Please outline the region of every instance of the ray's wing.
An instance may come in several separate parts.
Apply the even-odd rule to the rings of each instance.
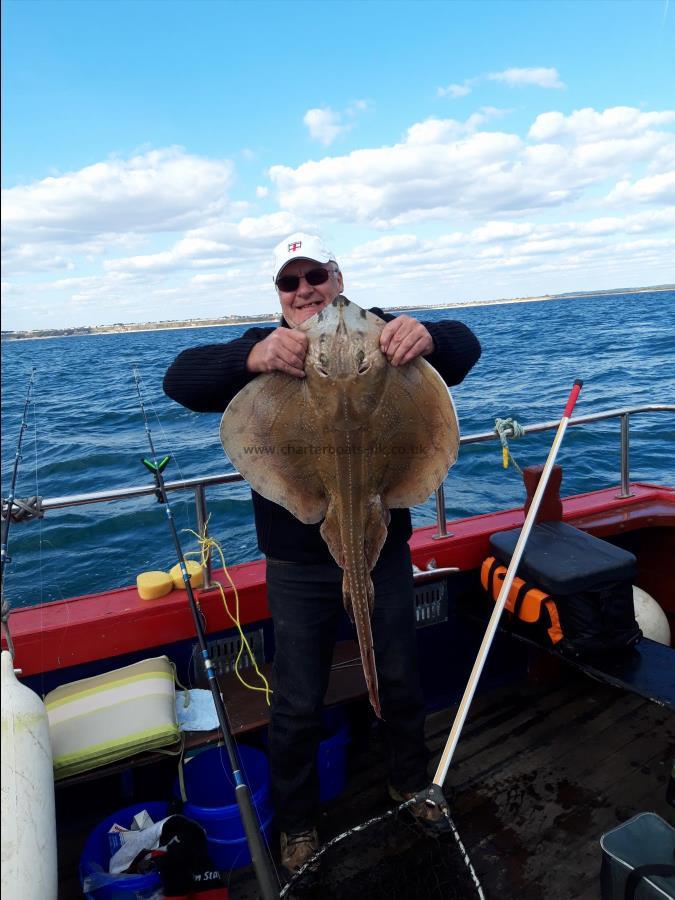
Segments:
[[[381,448],[374,465],[380,467],[377,475],[381,489],[381,495],[388,508],[408,507],[424,502],[442,483],[450,467],[456,461],[459,445],[459,427],[452,400],[446,385],[433,367],[424,360],[419,359],[403,367],[391,369],[382,398],[372,422],[379,432]]]
[[[325,516],[327,504],[323,488],[311,459],[312,451],[319,443],[305,397],[304,381],[281,373],[270,373],[257,377],[239,392],[229,404],[221,420],[220,435],[223,447],[234,466],[257,492],[268,499],[282,505],[305,524],[320,522]]]

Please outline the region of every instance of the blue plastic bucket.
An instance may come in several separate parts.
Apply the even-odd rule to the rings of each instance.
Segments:
[[[146,810],[155,822],[167,817],[168,807],[167,802],[149,802],[128,807],[118,811],[104,820],[95,827],[87,839],[80,858],[79,872],[81,884],[88,900],[142,900],[153,896],[162,887],[161,876],[155,872],[144,875],[121,874],[112,876],[108,871],[111,856],[108,835],[110,829],[115,823],[129,828],[136,813]],[[89,881],[90,887],[85,891],[85,878]]]
[[[207,837],[208,852],[215,866],[222,872],[226,872],[249,865],[251,861],[251,855],[246,838],[242,835],[239,839],[229,840]],[[271,811],[267,819],[262,823],[261,829],[266,839],[268,839],[273,817]]]
[[[239,847],[234,854],[243,860],[237,865],[245,865],[250,862],[244,830],[239,811],[227,752],[224,747],[215,747],[202,752],[184,764],[184,781],[187,800],[183,808],[184,815],[200,823],[206,831],[210,849],[213,855],[212,843],[216,841],[228,844],[242,844],[247,853],[239,854]],[[251,794],[252,801],[263,831],[266,835],[272,820],[269,766],[265,753],[241,744],[238,749],[243,773]],[[177,780],[174,786],[174,794],[180,797],[180,789]],[[222,852],[217,854],[222,858],[225,851],[218,847]],[[231,862],[221,868],[232,868]],[[214,863],[219,864],[214,857]]]
[[[317,765],[319,774],[320,792],[320,802],[325,803],[339,796],[345,788],[347,777],[347,745],[349,741],[349,732],[347,719],[343,711],[338,708],[325,710],[323,714],[323,728],[325,736],[319,746],[317,756]]]

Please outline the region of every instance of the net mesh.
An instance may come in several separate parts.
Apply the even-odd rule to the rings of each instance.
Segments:
[[[283,889],[281,896],[290,900],[313,898],[324,900],[357,898],[371,900],[456,900],[470,900],[484,897],[478,880],[454,823],[450,819],[451,831],[434,837],[412,821],[408,810],[400,807],[341,834],[325,844],[307,865]]]

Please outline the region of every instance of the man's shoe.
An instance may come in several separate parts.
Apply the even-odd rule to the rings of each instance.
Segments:
[[[424,800],[407,807],[407,810],[417,824],[430,834],[438,836],[451,833],[451,823],[438,806],[427,804]],[[391,798],[398,803],[403,803],[409,801],[415,796],[415,792],[403,792],[399,791],[391,785],[388,785],[388,792]]]
[[[319,849],[318,833],[315,827],[308,830],[296,833],[288,833],[281,832],[280,838],[281,844],[281,854],[280,861],[282,867],[289,876],[294,875]]]

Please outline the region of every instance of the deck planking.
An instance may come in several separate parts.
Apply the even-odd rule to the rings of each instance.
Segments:
[[[472,753],[472,735],[466,735],[463,759],[448,780],[456,790],[455,818],[488,897],[515,897],[525,900],[566,900],[599,898],[600,835],[639,812],[651,809],[666,818],[674,812],[666,804],[665,794],[675,751],[675,716],[652,703],[580,677],[569,684],[562,704],[560,692],[524,691],[521,696],[532,700],[533,717],[538,716],[551,699],[550,718],[537,726],[493,735],[504,744],[486,753]]]
[[[664,798],[675,753],[675,714],[646,700],[566,669],[556,682],[517,684],[477,697],[467,722],[446,784],[453,795],[452,814],[489,900],[599,900],[600,835],[641,811],[653,811],[667,819],[674,814]],[[384,746],[377,725],[373,726],[365,701],[350,705],[355,736],[350,747],[349,778],[345,793],[323,809],[319,825],[324,840],[388,808]],[[76,821],[60,827],[61,900],[81,897],[74,873],[86,830],[78,834]],[[427,742],[431,752],[430,775],[434,773],[456,709],[452,708],[429,714],[426,725]],[[256,900],[258,894],[251,870],[232,872],[230,887],[231,900]],[[141,770],[134,791],[139,800],[157,798],[159,789],[148,780],[147,770]],[[88,826],[130,801],[110,802],[94,819],[91,793]],[[169,765],[167,777],[176,771]]]

